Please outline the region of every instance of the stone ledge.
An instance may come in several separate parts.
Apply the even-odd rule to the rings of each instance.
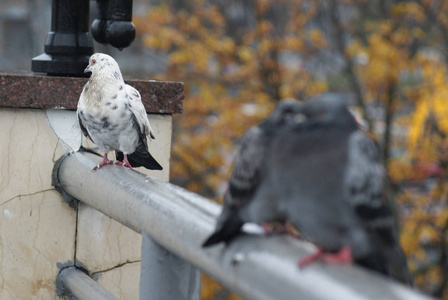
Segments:
[[[70,110],[76,110],[79,97],[84,86],[89,78],[48,76],[31,72],[22,74],[12,74],[0,73],[0,107],[19,108],[34,108],[41,109],[58,108]],[[141,94],[143,103],[148,113],[167,114],[171,114],[182,113],[182,104],[185,97],[184,90],[184,84],[181,82],[171,82],[140,80],[125,80],[126,83],[135,87]]]

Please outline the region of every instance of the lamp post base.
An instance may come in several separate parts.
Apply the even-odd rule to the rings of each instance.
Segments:
[[[88,63],[89,59],[89,55],[51,55],[44,53],[40,55],[33,58],[31,67],[32,71],[42,73],[47,73],[48,75],[61,76],[78,76],[76,77],[84,76],[84,70]]]

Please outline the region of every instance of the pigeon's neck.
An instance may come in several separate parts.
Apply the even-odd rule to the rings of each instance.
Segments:
[[[83,90],[83,93],[85,97],[86,104],[89,106],[94,106],[98,107],[103,99],[114,99],[113,96],[115,96],[115,99],[121,86],[123,88],[125,84],[121,78],[116,78],[113,76],[104,76],[104,74],[92,74],[89,80],[86,84]]]
[[[90,85],[92,89],[92,92],[106,93],[107,94],[112,91],[113,91],[118,88],[116,87],[123,86],[125,84],[123,80],[119,80],[114,78],[96,77],[91,77],[91,80]]]

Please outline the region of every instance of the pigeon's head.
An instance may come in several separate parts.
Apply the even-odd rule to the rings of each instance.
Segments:
[[[335,125],[340,124],[357,126],[356,120],[347,107],[345,99],[337,95],[329,94],[321,94],[319,95],[308,98],[302,106],[300,114],[301,118],[300,122],[326,123]]]
[[[118,79],[122,78],[120,70],[118,65],[116,61],[110,56],[106,54],[100,53],[95,53],[90,57],[88,65],[84,71],[84,73],[92,72],[92,76],[96,76],[97,74],[101,74],[113,76]]]
[[[300,112],[301,112],[301,108],[302,104],[296,100],[291,98],[289,99],[285,99],[280,101],[277,105],[275,110],[269,119],[274,124],[278,126],[282,126],[288,124],[293,121]]]

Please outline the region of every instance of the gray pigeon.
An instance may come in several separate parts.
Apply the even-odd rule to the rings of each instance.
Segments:
[[[376,144],[359,129],[356,122],[343,101],[329,97],[321,96],[303,103],[301,113],[304,118],[295,124],[278,130],[266,161],[266,167],[269,171],[265,177],[252,201],[255,205],[249,211],[250,219],[272,209],[272,199],[276,199],[277,209],[280,214],[286,215],[286,219],[295,225],[305,237],[317,245],[317,252],[301,260],[299,265],[303,266],[319,258],[329,263],[354,261],[359,264],[409,284],[412,282],[404,254],[399,244],[397,234],[394,229],[394,219],[383,194],[384,172],[379,163],[379,152]]]
[[[254,221],[245,218],[241,213],[248,205],[259,186],[265,172],[266,153],[277,129],[290,123],[300,108],[300,103],[292,99],[288,99],[280,102],[277,106],[273,114],[257,126],[248,130],[243,137],[241,146],[235,158],[233,169],[224,198],[224,202],[222,211],[218,219],[216,228],[213,234],[203,243],[203,247],[210,246],[222,242],[227,242],[234,238],[239,233],[242,226],[245,222]],[[282,221],[282,216],[272,216],[263,221]]]
[[[145,109],[142,103],[140,93],[133,87],[124,83],[118,64],[111,56],[100,53],[95,53],[90,57],[89,64],[84,71],[92,73],[81,94],[78,104],[77,112],[79,124],[85,136],[91,139],[104,153],[103,160],[96,166],[94,170],[112,162],[108,159],[108,151],[116,150],[117,163],[130,168],[142,166],[154,170],[162,170],[162,166],[156,161],[148,151],[147,138],[155,139],[147,117]]]

